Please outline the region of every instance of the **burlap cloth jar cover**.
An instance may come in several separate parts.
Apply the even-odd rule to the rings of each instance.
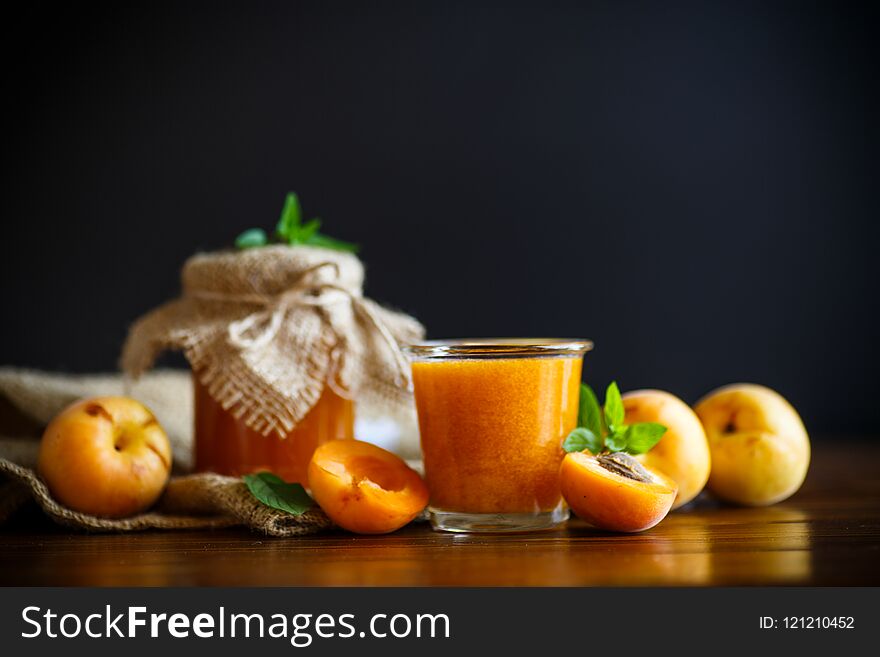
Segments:
[[[245,250],[196,255],[187,261],[182,272],[183,296],[149,313],[132,326],[122,354],[123,371],[135,378],[151,367],[158,353],[167,349],[181,349],[201,381],[222,407],[260,433],[285,435],[311,410],[327,385],[340,395],[372,407],[393,407],[411,404],[410,370],[398,344],[419,340],[425,334],[422,326],[409,316],[386,309],[363,296],[364,267],[353,254],[312,247],[279,245]]]
[[[409,316],[384,308],[363,296],[363,264],[352,254],[313,247],[277,245],[246,250],[193,255],[185,264],[182,273],[183,296],[156,309],[133,323],[120,360],[125,374],[134,381],[149,369],[162,350],[181,349],[202,383],[222,407],[264,435],[284,436],[311,410],[327,385],[371,413],[411,411],[409,369],[398,345],[422,339],[425,329]],[[132,518],[114,521],[78,513],[57,505],[38,476],[23,464],[0,459],[0,474],[8,479],[0,494],[7,498],[0,505],[0,522],[26,497],[34,498],[46,514],[63,524],[91,530],[122,531],[151,528],[186,528],[246,525],[271,535],[285,536],[314,532],[332,524],[317,507],[299,517],[267,508],[252,498],[239,479],[211,474],[198,474],[173,478],[155,510]]]

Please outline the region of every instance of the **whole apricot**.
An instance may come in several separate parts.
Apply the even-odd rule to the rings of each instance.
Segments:
[[[308,480],[312,496],[318,504],[337,525],[352,532],[366,534],[378,534],[392,532],[412,521],[427,505],[429,496],[427,487],[418,473],[412,469],[398,456],[373,444],[355,440],[335,440],[323,444],[315,450],[308,468]]]
[[[743,505],[760,506],[772,504],[785,499],[798,490],[805,478],[810,463],[810,446],[809,437],[798,413],[780,394],[766,387],[753,384],[733,384],[714,391],[705,397],[694,407],[706,430],[712,457],[712,469],[708,484],[710,490],[720,498]]]
[[[702,423],[693,410],[683,401],[670,393],[658,390],[638,390],[622,395],[626,423],[655,422],[663,425],[668,429],[659,442],[648,452],[637,457],[641,463],[665,474],[678,484],[678,493],[671,508],[675,509],[689,502],[702,491],[709,477],[711,461],[709,446]]]
[[[150,411],[140,402],[124,397],[100,397],[78,401],[64,410],[50,422],[43,435],[39,450],[38,469],[54,498],[62,504],[74,510],[102,517],[117,518],[133,515],[151,506],[158,498],[168,481],[172,459],[170,444],[164,431]]]
[[[566,454],[561,465],[559,479],[563,496],[573,511],[580,517],[598,528],[621,532],[639,532],[653,527],[665,517],[670,509],[677,492],[677,485],[674,480],[661,473],[642,465],[634,457],[621,453],[592,455],[587,452],[573,452]]]

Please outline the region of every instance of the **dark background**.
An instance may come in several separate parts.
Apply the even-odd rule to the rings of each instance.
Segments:
[[[877,12],[854,3],[350,3],[310,2],[153,4],[125,6],[31,4],[6,15],[3,25],[3,235],[0,364],[77,371],[114,369],[127,326],[138,315],[178,293],[178,267],[193,251],[225,247],[246,227],[273,227],[288,189],[300,193],[307,216],[321,215],[329,234],[362,243],[370,296],[417,315],[433,337],[488,335],[589,336],[598,346],[586,359],[586,378],[603,387],[614,376],[624,389],[660,386],[691,401],[718,385],[743,380],[767,384],[789,397],[815,432],[874,434],[880,424],[876,317],[877,173]]]

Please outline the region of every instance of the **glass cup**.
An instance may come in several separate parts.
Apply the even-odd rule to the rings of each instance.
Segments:
[[[550,528],[568,519],[568,512],[558,486],[558,472],[563,455],[562,441],[576,426],[583,354],[593,347],[588,340],[544,339],[467,339],[424,342],[406,347],[410,356],[426,478],[430,493],[429,515],[434,529],[457,532],[531,531]]]

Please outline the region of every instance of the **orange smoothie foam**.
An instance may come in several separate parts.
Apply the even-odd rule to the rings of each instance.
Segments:
[[[562,501],[558,480],[559,466],[564,455],[561,445],[566,435],[576,427],[582,363],[581,357],[555,357],[438,360],[413,362],[412,369],[426,475],[433,510],[469,513],[527,513],[553,511]]]

